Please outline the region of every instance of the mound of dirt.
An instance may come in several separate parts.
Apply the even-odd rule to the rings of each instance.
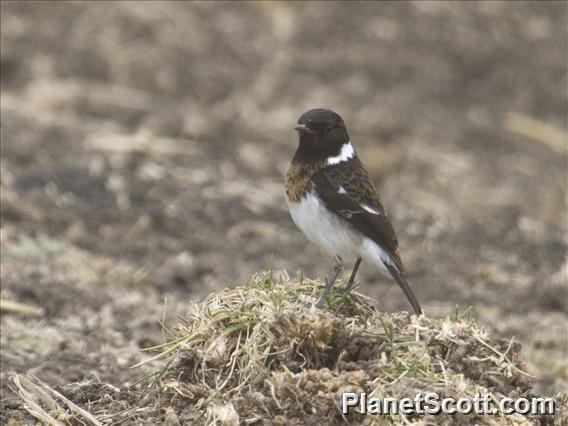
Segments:
[[[192,314],[173,330],[165,330],[172,336],[167,343],[148,349],[158,353],[139,364],[163,363],[148,386],[137,385],[121,389],[102,383],[85,382],[66,385],[56,390],[37,380],[16,375],[14,382],[30,413],[43,421],[100,423],[163,422],[170,424],[270,424],[365,423],[380,419],[395,424],[419,419],[418,415],[364,416],[354,408],[342,415],[342,395],[347,392],[364,393],[371,396],[400,398],[435,392],[441,397],[471,398],[478,394],[490,394],[492,399],[532,397],[530,377],[523,369],[519,344],[512,341],[494,340],[465,313],[435,319],[402,313],[388,314],[377,311],[361,294],[347,295],[338,290],[330,297],[328,310],[314,308],[314,303],[323,283],[303,278],[298,282],[291,282],[285,274],[276,276],[269,272],[253,277],[247,285],[214,293],[195,305]],[[553,421],[552,416],[457,415],[451,417],[424,415],[419,418],[431,424],[520,424],[545,424]],[[566,400],[556,404],[557,420],[565,414]]]

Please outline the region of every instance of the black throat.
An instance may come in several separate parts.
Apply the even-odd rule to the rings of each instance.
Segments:
[[[342,143],[325,143],[321,144],[310,134],[302,134],[300,137],[299,144],[292,161],[296,163],[316,163],[327,160],[327,158],[339,155],[344,144]]]

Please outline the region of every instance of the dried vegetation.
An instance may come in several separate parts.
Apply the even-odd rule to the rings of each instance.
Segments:
[[[81,421],[101,424],[139,421],[193,424],[279,424],[284,425],[360,423],[404,424],[412,419],[427,423],[478,424],[539,424],[553,421],[554,417],[493,416],[407,417],[400,415],[367,418],[354,411],[345,416],[340,411],[342,392],[366,393],[371,396],[413,397],[418,393],[437,392],[440,396],[467,397],[489,393],[495,401],[506,396],[512,398],[532,396],[529,376],[523,369],[519,345],[513,341],[494,340],[465,313],[434,319],[401,313],[387,314],[378,311],[360,294],[346,295],[339,290],[331,296],[329,309],[321,310],[313,307],[323,283],[303,278],[298,282],[290,281],[285,273],[276,276],[269,272],[255,277],[246,285],[212,294],[202,302],[195,303],[191,315],[169,332],[168,342],[147,350],[156,353],[137,365],[162,364],[145,385],[135,391],[138,397],[132,402],[132,393],[102,385],[93,390],[94,383],[75,384],[73,394],[65,396],[39,381],[17,376],[14,381],[31,414],[41,420],[53,423],[58,418],[66,424]],[[70,401],[80,392],[82,387],[91,389],[87,411]],[[566,401],[559,399],[557,421],[565,420]]]

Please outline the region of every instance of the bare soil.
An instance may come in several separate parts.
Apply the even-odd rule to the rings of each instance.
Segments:
[[[247,282],[253,273],[272,267],[319,278],[330,272],[331,261],[308,242],[293,225],[284,200],[283,176],[297,143],[292,127],[301,112],[322,105],[343,115],[358,153],[372,174],[397,231],[409,279],[428,316],[435,318],[470,306],[476,320],[498,338],[518,341],[536,394],[554,395],[568,390],[567,150],[567,4],[563,2],[471,2],[343,3],[21,2],[1,1],[1,280],[2,288],[0,421],[32,421],[8,378],[26,372],[57,388],[88,382],[94,396],[114,385],[118,392],[144,393],[144,384],[133,384],[159,367],[159,363],[129,368],[147,356],[141,349],[166,341],[160,322],[172,326],[191,310],[191,302],[218,290]],[[410,309],[400,289],[363,263],[360,273],[361,292],[375,298],[380,309],[389,313]],[[89,394],[74,396],[88,406]]]

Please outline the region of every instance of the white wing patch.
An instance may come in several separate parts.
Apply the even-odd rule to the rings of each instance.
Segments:
[[[354,157],[355,151],[353,145],[349,142],[344,144],[341,149],[339,155],[332,157],[327,158],[327,165],[335,165],[345,161],[347,161]]]
[[[361,204],[361,207],[366,211],[372,214],[377,215],[379,214],[379,212],[372,208],[364,204]]]
[[[338,193],[341,194],[347,194],[346,190],[341,186],[339,186]]]

